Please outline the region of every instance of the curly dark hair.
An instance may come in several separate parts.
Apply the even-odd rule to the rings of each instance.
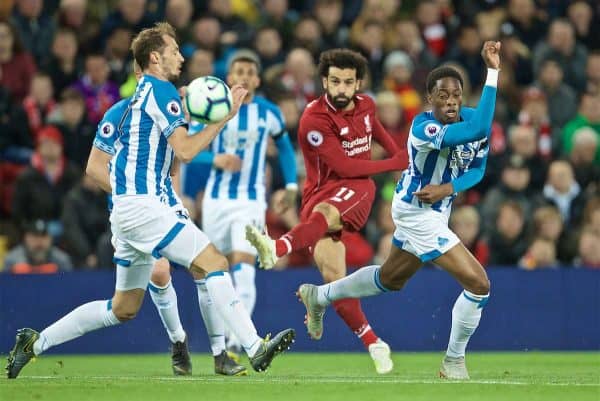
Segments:
[[[452,67],[448,66],[442,66],[432,70],[428,75],[426,79],[426,85],[427,93],[430,94],[435,86],[437,81],[443,78],[449,77],[457,79],[460,83],[461,87],[464,85],[462,76],[459,71]]]
[[[318,70],[321,77],[327,77],[329,72],[329,67],[334,67],[342,69],[356,69],[356,76],[358,80],[362,80],[365,75],[367,67],[367,60],[360,53],[347,49],[332,49],[321,53],[319,61]]]

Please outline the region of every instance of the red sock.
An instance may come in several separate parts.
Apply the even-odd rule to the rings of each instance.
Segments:
[[[347,325],[360,339],[366,348],[377,341],[378,337],[370,326],[362,310],[359,299],[349,298],[351,299],[344,299],[332,302],[332,304],[336,312],[344,321]]]
[[[306,221],[299,224],[275,242],[277,257],[281,257],[294,251],[302,249],[315,244],[320,239],[324,236],[328,228],[328,224],[324,215],[318,212],[313,212]]]

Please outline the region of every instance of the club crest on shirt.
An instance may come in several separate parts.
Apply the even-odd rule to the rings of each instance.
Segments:
[[[181,112],[179,104],[175,101],[170,101],[167,105],[167,109],[168,113],[174,116],[178,116],[180,113]]]
[[[113,124],[109,122],[106,122],[100,126],[99,134],[103,137],[107,138],[111,137],[114,132],[115,129]]]
[[[317,147],[321,145],[323,142],[323,137],[321,133],[313,130],[308,132],[307,137],[308,142],[313,146]]]
[[[369,133],[373,132],[372,131],[372,128],[370,120],[370,116],[367,114],[364,118],[364,123],[366,128],[366,132]]]
[[[426,125],[424,129],[424,133],[428,136],[433,137],[438,133],[440,128],[437,124],[433,123],[430,123]]]

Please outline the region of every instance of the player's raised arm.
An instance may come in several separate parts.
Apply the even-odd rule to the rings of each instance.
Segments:
[[[364,177],[390,171],[401,170],[406,167],[406,158],[397,153],[390,158],[376,161],[352,158],[347,156],[339,141],[334,134],[335,130],[329,129],[327,120],[321,121],[315,118],[308,121],[302,121],[297,135],[308,138],[309,145],[318,153],[320,158],[341,178],[351,178]]]
[[[185,163],[189,163],[200,151],[206,148],[225,126],[227,122],[236,115],[247,93],[246,89],[239,85],[234,85],[231,89],[233,101],[232,111],[220,122],[212,124],[207,124],[200,132],[195,135],[189,136],[186,128],[182,126],[175,129],[172,135],[169,136],[168,141],[175,153],[178,159]]]
[[[436,149],[454,146],[482,139],[489,135],[494,114],[500,59],[499,61],[500,42],[486,41],[481,54],[488,68],[486,80],[480,100],[471,118],[466,121],[459,121],[459,111],[462,100],[462,86],[454,87],[445,80],[436,78],[431,76],[444,69],[444,67],[434,70],[428,78],[428,101],[432,104],[436,121],[427,120],[413,125],[412,132],[417,138],[431,142]]]

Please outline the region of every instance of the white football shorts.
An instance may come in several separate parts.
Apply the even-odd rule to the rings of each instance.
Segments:
[[[260,229],[265,226],[266,206],[265,202],[246,200],[213,199],[205,195],[202,207],[202,229],[218,250],[225,255],[235,252],[244,252],[252,255],[256,255],[256,250],[245,238],[245,226],[249,224],[254,225]]]
[[[146,288],[155,259],[165,257],[176,266],[189,268],[196,256],[202,252],[210,242],[208,238],[189,218],[184,207],[171,208],[149,197],[137,196],[123,196],[114,200],[114,206],[110,218],[113,235],[112,243],[115,248],[114,261],[118,265],[116,289],[121,290],[126,290],[134,288]]]
[[[448,217],[446,214],[426,208],[418,208],[401,200],[401,197],[395,194],[392,203],[392,216],[395,226],[392,243],[397,247],[406,251],[420,258],[422,262],[427,262],[435,259],[445,253],[460,242],[459,238],[456,235],[448,226]]]

